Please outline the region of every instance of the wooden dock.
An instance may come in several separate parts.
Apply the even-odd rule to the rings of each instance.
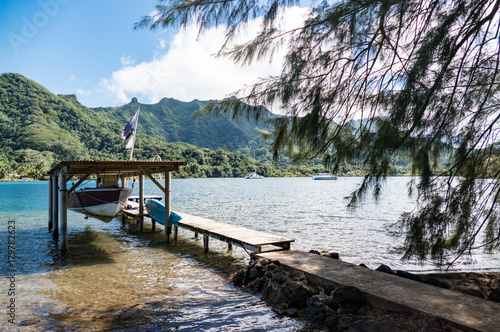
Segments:
[[[279,250],[290,250],[290,242],[294,242],[294,239],[285,238],[266,233],[205,218],[184,213],[178,213],[182,218],[177,225],[173,225],[174,240],[177,240],[178,228],[189,230],[194,232],[196,237],[200,234],[203,236],[204,250],[208,252],[209,246],[209,239],[210,237],[227,243],[230,250],[234,244],[240,246],[247,250],[258,253],[269,252]],[[149,217],[147,212],[144,208],[142,215],[139,211],[139,204],[136,202],[131,202],[132,209],[126,209],[122,211],[123,215],[136,218],[140,216]],[[155,229],[155,222],[152,220],[153,229]]]
[[[162,200],[164,196],[150,195],[144,195],[143,210],[142,215],[140,212],[140,197],[138,196],[130,196],[128,200],[129,201],[127,205],[129,205],[123,210],[122,211],[122,218],[125,216],[129,216],[135,218],[140,217],[149,216],[147,211],[145,207],[144,208],[145,200],[148,199],[153,199]]]
[[[290,242],[294,242],[294,239],[285,238],[266,233],[208,219],[184,213],[178,213],[183,219],[178,223],[178,227],[190,230],[196,233],[202,234],[204,238],[204,249],[208,252],[209,237],[211,237],[228,243],[229,246],[234,245],[239,245],[246,249],[259,253],[280,250],[290,250]]]

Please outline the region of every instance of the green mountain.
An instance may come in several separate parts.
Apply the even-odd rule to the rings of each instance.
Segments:
[[[0,76],[0,178],[4,178],[12,172],[24,175],[39,177],[55,163],[60,160],[109,159],[127,160],[129,151],[120,136],[121,131],[140,105],[135,98],[125,106],[110,108],[88,108],[79,103],[75,95],[55,95],[39,84],[19,74],[5,73]],[[134,155],[135,159],[150,160],[157,154],[164,160],[173,159],[182,159],[198,166],[189,165],[186,169],[191,170],[184,176],[238,176],[252,168],[254,162],[243,156],[229,152],[244,148],[251,144],[262,147],[256,122],[242,120],[235,122],[220,118],[196,117],[192,115],[211,101],[193,101],[188,103],[166,98],[153,105],[140,104],[141,109]]]
[[[130,103],[120,107],[110,108],[97,108],[93,109],[97,114],[124,124],[133,116],[140,104],[141,109],[138,131],[167,142],[183,142],[210,149],[225,148],[231,151],[236,151],[249,145],[262,146],[259,133],[255,128],[267,129],[266,125],[250,120],[241,120],[233,121],[223,118],[214,118],[201,115],[197,117],[193,114],[208,105],[212,101],[204,101],[194,100],[190,102],[184,102],[169,98],[163,98],[159,103],[150,105],[138,103],[135,97]]]
[[[107,123],[103,125],[97,122],[93,115],[84,108],[78,107],[64,98],[56,96],[40,85],[20,75],[14,74],[3,74],[0,78],[0,143],[3,150],[12,151],[27,149],[52,152],[65,159],[77,159],[87,157],[86,146],[94,146],[98,148],[111,149],[113,140],[111,136],[112,132]],[[98,135],[93,135],[96,131]]]
[[[120,135],[125,126],[140,106],[138,133],[134,150],[134,160],[151,160],[158,155],[163,160],[184,160],[188,163],[177,176],[186,177],[241,177],[255,168],[265,176],[288,176],[307,175],[324,170],[322,158],[316,158],[300,166],[292,165],[287,151],[280,154],[278,164],[273,166],[268,145],[263,142],[257,129],[270,130],[265,124],[244,118],[235,121],[222,118],[193,115],[211,102],[195,100],[190,102],[182,102],[168,97],[155,104],[139,104],[135,97],[129,103],[120,107],[88,108],[81,104],[74,95],[55,95],[39,84],[19,74],[5,73],[0,76],[0,180],[13,174],[41,178],[54,165],[61,160],[128,160],[130,151],[125,148],[125,144]],[[339,173],[347,175],[361,175],[366,171],[356,165],[344,164]],[[408,173],[408,162],[404,160],[394,167],[394,175]],[[274,116],[268,111],[262,118]],[[353,123],[353,129],[359,124]]]

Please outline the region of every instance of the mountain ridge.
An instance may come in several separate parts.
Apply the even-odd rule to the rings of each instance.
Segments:
[[[265,128],[263,124],[242,120],[234,122],[227,119],[192,115],[211,102],[196,100],[184,102],[169,98],[164,98],[157,104],[141,104],[135,97],[127,104],[117,107],[107,107],[89,108],[80,103],[75,95],[55,95],[41,85],[19,74],[5,73],[0,76],[0,173],[0,179],[12,170],[22,168],[20,165],[29,161],[33,170],[45,170],[58,160],[79,160],[88,159],[127,160],[129,151],[125,150],[125,143],[121,138],[120,133],[140,105],[141,109],[134,158],[148,160],[157,154],[164,158],[189,159],[191,155],[203,156],[200,160],[211,161],[214,153],[220,148],[226,150],[219,154],[223,164],[214,165],[220,167],[229,160],[238,160],[239,174],[244,170],[243,164],[253,164],[247,159],[231,156],[231,152],[246,147],[251,143],[255,147],[263,147],[257,127]],[[202,170],[206,176],[235,173],[230,169],[214,171],[210,170]]]
[[[195,117],[194,113],[202,109],[207,105],[215,100],[204,101],[196,99],[190,102],[184,102],[171,98],[162,98],[157,104],[140,104],[135,96],[128,104],[116,107],[99,107],[89,108],[80,103],[75,94],[63,95],[55,95],[39,84],[19,74],[5,73],[0,76],[0,120],[3,119],[3,124],[16,122],[10,118],[18,118],[17,123],[25,128],[29,127],[25,133],[30,137],[37,132],[43,134],[43,127],[48,126],[53,129],[58,129],[62,136],[67,136],[76,132],[78,137],[85,138],[84,128],[68,128],[80,118],[92,131],[111,131],[118,135],[120,130],[119,126],[127,123],[136,111],[139,105],[141,107],[140,118],[137,132],[162,139],[167,143],[182,142],[205,148],[215,149],[223,146],[233,152],[248,144],[248,141],[258,141],[260,136],[256,128],[268,128],[263,122],[257,123],[251,120],[232,120],[202,116]],[[75,140],[69,137],[58,137],[62,139],[77,144]],[[37,129],[30,132],[30,128]]]

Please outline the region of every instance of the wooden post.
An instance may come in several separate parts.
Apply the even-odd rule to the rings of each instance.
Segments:
[[[53,184],[53,189],[52,193],[53,199],[53,210],[52,208],[53,217],[52,234],[54,239],[56,240],[58,239],[59,225],[59,215],[58,184],[58,173],[54,173],[51,179]]]
[[[165,231],[164,229],[165,235],[164,233],[166,243],[170,245],[170,236],[171,228],[170,224],[171,198],[171,172],[167,170],[165,170],[165,184],[164,188],[165,190],[164,194],[165,198]]]
[[[227,242],[228,244],[228,251],[232,251],[232,243],[231,242]]]
[[[204,249],[205,252],[208,252],[209,248],[209,236],[207,235],[203,235],[203,239]]]
[[[48,218],[48,230],[49,232],[52,231],[53,221],[53,187],[52,176],[54,175],[51,175],[48,182],[49,195]]]
[[[60,186],[60,206],[61,234],[62,238],[61,249],[63,252],[67,251],[67,201],[66,174],[62,171],[59,176]]]
[[[152,230],[155,231],[156,229],[156,224],[155,220],[151,218],[152,226]]]
[[[56,228],[57,230],[58,226],[59,214],[59,191],[58,193],[59,187],[58,178],[58,174],[54,174],[53,179],[52,177],[53,187],[53,194],[52,192],[53,198],[53,221],[54,221],[53,225],[53,229]]]
[[[143,226],[144,218],[143,214],[144,208],[144,176],[142,173],[139,177],[139,231],[143,232]]]
[[[177,225],[173,225],[173,232],[174,236],[173,234],[174,241],[177,241],[178,235],[178,227]]]

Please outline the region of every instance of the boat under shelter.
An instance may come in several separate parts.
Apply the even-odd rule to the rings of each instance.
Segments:
[[[66,252],[67,248],[67,219],[68,197],[79,186],[91,176],[111,176],[119,178],[124,182],[126,178],[138,177],[139,181],[139,201],[140,207],[139,211],[143,211],[144,197],[144,178],[146,177],[156,184],[160,190],[164,193],[166,210],[170,211],[171,199],[171,173],[179,170],[179,167],[187,163],[183,161],[116,161],[87,160],[83,161],[62,161],[54,167],[47,173],[50,175],[49,184],[49,220],[48,227],[56,239],[60,234],[62,239],[61,250]],[[165,241],[169,242],[170,223],[169,225],[170,213],[165,213]],[[153,175],[162,174],[165,181],[163,186]],[[76,181],[68,190],[68,181],[76,179]]]

